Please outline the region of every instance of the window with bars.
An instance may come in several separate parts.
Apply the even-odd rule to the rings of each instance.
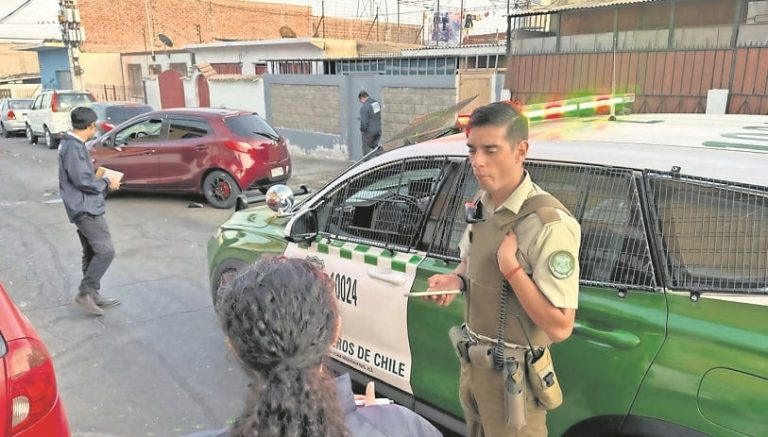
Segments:
[[[527,162],[526,167],[534,182],[560,200],[581,223],[582,237],[580,254],[581,282],[586,284],[607,285],[640,289],[653,289],[657,286],[655,277],[634,175],[631,170],[537,162]],[[459,261],[458,245],[465,230],[464,204],[476,197],[479,188],[468,164],[455,177],[455,191],[443,201],[438,197],[432,214],[440,217],[433,229],[427,228],[424,239],[430,242],[427,249],[433,256]]]
[[[648,178],[653,210],[657,218],[656,236],[663,246],[664,266],[668,284],[671,288],[696,291],[740,292],[768,292],[768,190],[764,187],[741,186],[709,179],[684,177],[670,173],[650,172]]]
[[[444,178],[449,162],[448,158],[430,158],[428,159],[408,159],[387,164],[354,177],[327,195],[326,199],[317,211],[320,233],[333,238],[377,245],[402,250],[409,250],[416,247],[429,210]]]

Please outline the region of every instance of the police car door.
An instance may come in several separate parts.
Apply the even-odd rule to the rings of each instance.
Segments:
[[[410,351],[407,315],[409,300],[405,295],[411,290],[419,264],[425,257],[418,247],[427,215],[440,183],[444,179],[449,161],[445,158],[428,158],[402,159],[354,173],[326,194],[316,207],[319,229],[319,238],[310,244],[290,244],[285,255],[315,259],[322,263],[326,271],[336,283],[336,293],[342,318],[341,335],[333,351],[334,358],[352,370],[356,370],[409,394],[413,393],[410,381],[412,360]]]

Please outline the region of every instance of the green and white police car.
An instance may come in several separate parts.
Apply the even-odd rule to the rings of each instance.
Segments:
[[[528,169],[534,181],[560,199],[576,215],[582,226],[580,297],[574,334],[552,348],[565,402],[547,416],[551,435],[768,435],[768,246],[768,116],[658,114],[620,116],[614,122],[603,116],[550,120],[532,124]],[[341,337],[333,350],[334,364],[361,382],[376,380],[379,392],[460,433],[464,427],[458,395],[459,364],[446,333],[462,321],[465,300],[460,296],[446,309],[405,294],[427,290],[427,277],[453,270],[459,260],[457,245],[465,227],[464,205],[478,190],[468,162],[465,135],[455,134],[371,155],[280,215],[263,206],[236,211],[211,239],[208,246],[211,286],[214,291],[241,267],[264,256],[283,255],[319,259],[334,280],[343,319]],[[550,108],[537,115],[551,119]]]

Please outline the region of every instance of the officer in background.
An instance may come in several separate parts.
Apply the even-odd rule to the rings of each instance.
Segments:
[[[499,102],[477,108],[471,116],[467,143],[472,170],[482,190],[474,204],[468,205],[468,227],[460,244],[461,262],[452,274],[437,274],[428,279],[431,290],[463,290],[466,294],[465,324],[451,330],[451,338],[461,359],[460,396],[470,437],[547,436],[546,412],[562,403],[562,395],[552,364],[548,345],[567,339],[572,332],[578,300],[580,225],[562,204],[535,184],[523,167],[528,150],[528,121],[513,105]],[[430,297],[442,306],[450,305],[456,294]]]
[[[370,97],[366,91],[360,91],[358,98],[362,105],[360,109],[360,129],[362,136],[363,155],[366,155],[378,146],[381,135],[381,106],[378,101]]]

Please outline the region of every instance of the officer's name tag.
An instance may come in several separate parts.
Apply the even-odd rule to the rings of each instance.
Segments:
[[[378,102],[372,102],[371,105],[372,108],[374,113],[379,113],[381,110],[380,103]]]

